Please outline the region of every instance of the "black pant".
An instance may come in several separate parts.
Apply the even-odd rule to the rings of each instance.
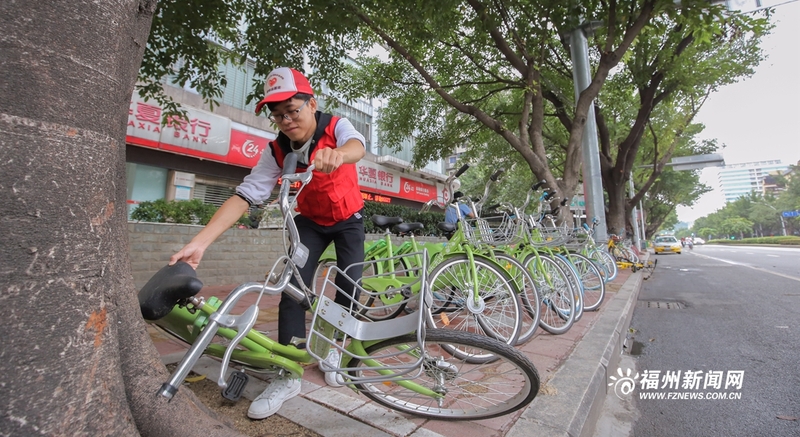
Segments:
[[[301,242],[306,246],[309,252],[308,259],[304,267],[299,269],[300,275],[307,286],[311,288],[315,270],[322,254],[332,241],[335,246],[338,267],[344,271],[353,281],[360,281],[362,274],[362,267],[343,270],[354,263],[360,263],[364,261],[364,248],[365,234],[363,218],[363,209],[348,219],[330,226],[321,226],[307,218],[300,215],[295,216],[294,220],[299,232]],[[279,304],[278,325],[278,340],[280,344],[289,345],[293,337],[306,338],[305,310],[294,300],[283,293]],[[336,286],[347,292],[352,296],[355,288],[352,283],[339,275],[336,279]],[[349,298],[338,293],[335,302],[347,307],[351,304]],[[292,282],[297,285],[293,277]]]

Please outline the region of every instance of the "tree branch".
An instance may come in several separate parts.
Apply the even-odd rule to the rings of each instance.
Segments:
[[[487,27],[489,33],[496,46],[513,68],[517,70],[522,77],[528,76],[526,71],[527,67],[525,63],[511,48],[503,36],[497,28],[493,26],[489,19],[487,9],[484,5],[477,0],[467,0],[467,2],[476,13],[478,17]]]

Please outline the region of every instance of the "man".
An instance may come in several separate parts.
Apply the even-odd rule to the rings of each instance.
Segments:
[[[454,224],[458,222],[460,218],[473,218],[476,217],[469,207],[464,203],[457,202],[459,198],[463,197],[463,192],[458,191],[461,186],[460,180],[456,177],[450,185],[449,189],[453,194],[452,202],[445,208],[445,222]],[[459,210],[460,212],[460,217],[459,216]]]
[[[475,216],[470,207],[463,203],[455,202],[461,197],[463,197],[463,193],[456,191],[453,197],[453,202],[446,208],[445,213],[445,223],[457,223],[459,219],[458,211],[455,210],[458,208],[460,212],[460,218],[474,218]]]
[[[355,165],[365,154],[365,139],[348,120],[317,111],[318,105],[308,79],[296,69],[282,67],[274,70],[266,77],[265,97],[256,107],[257,115],[266,105],[270,113],[269,118],[280,130],[278,137],[268,145],[256,166],[237,188],[236,193],[223,204],[205,227],[184,247],[170,258],[170,265],[182,259],[196,269],[208,246],[235,223],[252,205],[261,204],[269,197],[281,174],[284,157],[293,152],[299,153],[298,172],[314,163],[315,171],[310,183],[300,193],[297,200],[298,215],[294,218],[302,242],[309,251],[307,263],[300,271],[303,281],[310,286],[315,268],[322,253],[332,240],[335,244],[339,268],[344,270],[347,266],[364,260],[364,240],[363,205]],[[277,412],[283,402],[300,393],[300,380],[278,375],[250,406],[248,416],[255,419],[263,419]],[[305,312],[292,298],[282,295],[279,307],[279,323],[278,342],[285,345],[306,337]],[[325,368],[338,367],[339,353],[332,353],[320,367]],[[351,282],[337,278],[337,285],[352,294],[354,288]],[[361,276],[361,269],[352,269],[346,273],[357,282]],[[325,380],[331,385],[338,386],[334,372],[327,372]],[[348,306],[349,297],[337,295],[335,301]]]

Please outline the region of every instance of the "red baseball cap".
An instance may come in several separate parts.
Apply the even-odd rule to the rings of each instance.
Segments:
[[[257,105],[255,111],[257,115],[266,103],[286,101],[298,93],[310,94],[314,94],[313,90],[307,78],[301,73],[294,69],[286,67],[281,67],[275,69],[269,73],[265,82],[265,97]]]

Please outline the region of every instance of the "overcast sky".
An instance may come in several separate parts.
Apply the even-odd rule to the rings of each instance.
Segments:
[[[716,138],[719,144],[725,145],[721,152],[727,164],[751,162],[780,159],[785,164],[797,164],[800,159],[800,0],[776,6],[773,18],[777,25],[771,34],[762,40],[762,47],[768,56],[757,68],[754,76],[738,83],[726,86],[710,97],[701,110],[696,120],[705,124],[706,129],[700,134],[700,138]],[[718,188],[718,172],[716,168],[702,169],[701,181],[716,189],[705,195],[691,208],[677,207],[678,220],[690,222],[724,207],[724,199]],[[774,5],[783,2],[767,0],[761,4]]]

